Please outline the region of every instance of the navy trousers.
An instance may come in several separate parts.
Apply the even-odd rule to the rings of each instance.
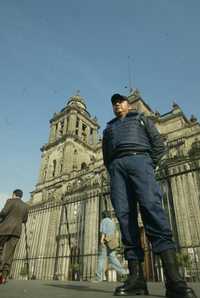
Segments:
[[[126,260],[138,260],[143,261],[144,257],[144,253],[141,245],[138,221],[138,205],[139,207],[146,234],[151,243],[153,252],[159,254],[159,253],[168,249],[175,249],[175,245],[172,239],[172,234],[165,211],[162,206],[162,194],[159,186],[155,178],[154,170],[152,160],[148,154],[143,154],[139,155],[132,155],[114,159],[109,166],[108,169],[110,175],[111,193],[111,200],[117,217],[119,221]]]

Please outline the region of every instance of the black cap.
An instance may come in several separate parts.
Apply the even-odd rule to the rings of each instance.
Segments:
[[[13,191],[13,195],[14,194],[19,197],[22,198],[23,194],[23,191],[21,189],[17,189]]]
[[[116,93],[117,94],[113,94],[111,98],[111,101],[113,105],[116,101],[120,100],[121,101],[128,101],[128,97],[124,96],[120,94]]]

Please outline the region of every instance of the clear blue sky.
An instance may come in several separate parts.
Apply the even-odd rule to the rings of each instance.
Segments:
[[[0,155],[0,205],[6,196],[15,188],[20,187],[25,191],[25,199],[29,199],[29,192],[33,190],[37,180],[40,162],[40,147],[48,141],[49,125],[49,120],[54,113],[62,109],[67,99],[79,89],[86,100],[88,108],[92,115],[97,117],[102,128],[112,116],[110,97],[113,92],[121,92],[127,95],[128,75],[128,56],[130,56],[130,64],[132,71],[132,85],[140,90],[143,98],[152,108],[164,113],[169,111],[174,100],[179,104],[188,117],[193,114],[200,120],[200,78],[199,74],[200,58],[200,20],[199,16],[200,4],[199,0],[100,0],[0,0],[0,134],[1,138]]]

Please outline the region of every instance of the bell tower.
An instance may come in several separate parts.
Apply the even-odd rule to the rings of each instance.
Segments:
[[[42,157],[38,183],[36,186],[36,191],[42,188],[45,188],[45,185],[49,185],[61,180],[69,174],[83,169],[87,169],[88,165],[96,160],[96,152],[99,142],[98,131],[100,127],[95,116],[93,119],[88,111],[85,100],[80,94],[78,90],[77,93],[69,98],[68,98],[65,107],[59,112],[54,114],[50,122],[50,130],[48,142],[41,149],[42,153]]]

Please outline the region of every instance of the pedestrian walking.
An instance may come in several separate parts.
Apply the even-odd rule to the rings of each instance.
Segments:
[[[4,207],[0,213],[0,247],[2,247],[2,250],[0,264],[0,284],[6,283],[9,274],[12,261],[15,249],[20,237],[22,229],[22,223],[26,223],[28,216],[28,205],[22,201],[23,193],[21,189],[15,189],[12,194],[12,198],[8,199]]]
[[[103,281],[105,270],[106,262],[108,257],[108,262],[111,266],[114,269],[122,276],[126,275],[126,271],[122,266],[116,256],[116,249],[118,245],[117,242],[115,234],[115,230],[116,228],[114,223],[111,218],[110,213],[110,212],[106,210],[102,212],[102,219],[100,225],[101,238],[100,239],[100,252],[98,260],[97,270],[95,279],[91,280],[94,282],[98,282]]]

